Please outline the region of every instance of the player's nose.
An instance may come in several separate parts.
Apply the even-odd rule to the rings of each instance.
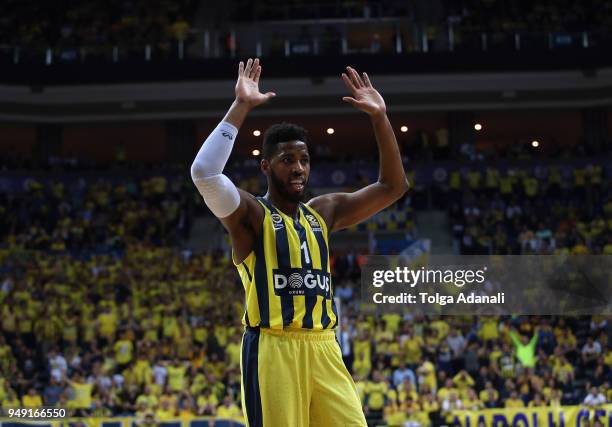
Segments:
[[[301,162],[296,162],[293,164],[292,173],[295,175],[302,175],[305,169]]]

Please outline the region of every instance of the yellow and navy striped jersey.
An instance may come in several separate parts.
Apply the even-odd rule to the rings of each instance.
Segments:
[[[241,264],[236,265],[246,292],[246,306],[243,322],[245,326],[279,329],[285,328],[322,330],[335,328],[337,324],[337,311],[334,303],[329,262],[328,235],[327,226],[319,214],[307,205],[300,203],[298,211],[298,218],[292,218],[274,207],[267,199],[258,198],[264,209],[263,231],[253,250]]]

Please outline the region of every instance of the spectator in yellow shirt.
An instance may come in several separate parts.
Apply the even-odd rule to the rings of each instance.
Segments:
[[[560,346],[562,353],[567,353],[576,350],[577,346],[577,342],[576,338],[569,328],[564,328],[557,338],[557,345]]]
[[[112,311],[109,306],[97,317],[98,333],[108,342],[113,342],[115,334],[117,325],[117,317]]]
[[[429,389],[433,391],[437,390],[437,385],[436,372],[434,364],[429,360],[429,356],[424,356],[422,363],[417,370],[418,380],[420,386],[427,385]]]
[[[146,412],[142,421],[135,423],[139,427],[158,427],[158,423],[153,412]]]
[[[546,402],[542,399],[542,397],[540,393],[536,393],[534,396],[534,397],[528,404],[528,406],[529,408],[546,406]]]
[[[372,369],[371,362],[366,356],[365,352],[362,351],[357,354],[357,357],[353,364],[353,370],[359,377],[364,378],[368,378]]]
[[[485,407],[489,408],[493,408],[497,407],[497,402],[499,399],[499,392],[495,389],[490,381],[485,382],[485,388],[480,392],[479,396],[480,400],[484,403]]]
[[[499,336],[498,325],[498,321],[497,317],[486,317],[482,319],[481,327],[478,333],[479,337],[485,341],[491,341],[497,339]]]
[[[505,400],[505,408],[523,408],[526,406],[525,405],[522,399],[518,398],[518,394],[514,389],[511,393],[509,398]]]
[[[10,387],[5,398],[1,403],[2,403],[2,408],[5,409],[12,408],[16,408],[20,407],[21,403],[18,398],[16,394]]]
[[[574,369],[572,365],[568,362],[565,356],[561,356],[558,365],[554,367],[552,373],[556,380],[565,385],[574,381]]]
[[[198,414],[205,416],[211,416],[215,414],[216,409],[219,404],[216,394],[213,394],[209,388],[205,388],[200,396],[198,397],[197,402]]]
[[[168,366],[167,370],[168,372],[168,385],[170,390],[175,391],[182,391],[185,386],[185,380],[186,368],[179,359],[175,359],[172,365]]]
[[[242,414],[240,410],[237,405],[233,401],[231,395],[226,395],[223,401],[223,405],[219,406],[217,409],[216,416],[217,418],[235,420],[242,420]]]
[[[572,255],[584,255],[589,253],[589,251],[585,243],[583,238],[579,237],[578,236],[578,240],[576,244],[572,247],[571,252]]]
[[[41,397],[38,393],[34,387],[30,387],[27,393],[22,398],[22,405],[27,408],[36,408],[41,407],[43,403]]]
[[[401,408],[406,415],[406,425],[411,425],[416,426],[425,425],[428,421],[429,417],[427,412],[423,411],[419,402],[415,400],[410,397],[408,397],[406,401],[402,403]]]
[[[140,386],[146,385],[150,382],[152,377],[153,371],[149,362],[144,353],[145,352],[140,352],[137,357],[136,362],[133,368],[135,382]]]
[[[440,408],[439,402],[436,399],[434,395],[431,391],[427,391],[423,392],[423,389],[427,389],[425,387],[420,390],[424,393],[421,401],[421,405],[422,409],[428,416],[430,420],[439,412]]]
[[[241,345],[241,339],[240,335],[234,335],[225,350],[228,364],[231,367],[235,367],[240,365]]]
[[[365,392],[366,392],[365,403],[366,412],[371,413],[376,413],[382,415],[383,410],[385,405],[388,388],[380,371],[374,371],[373,376],[373,380],[367,384]]]
[[[121,368],[125,367],[132,361],[133,355],[134,346],[131,340],[129,340],[125,332],[118,341],[114,344],[113,348],[115,352],[115,359]]]
[[[80,372],[74,374],[72,381],[68,381],[72,389],[72,396],[69,402],[69,406],[76,409],[87,409],[91,408],[92,404],[92,395],[94,384],[86,383],[84,378]]]
[[[137,405],[144,405],[146,411],[150,411],[155,409],[158,404],[158,399],[152,392],[150,386],[146,386],[142,394],[137,397],[136,402]]]
[[[444,385],[437,391],[437,397],[440,402],[444,400],[453,392],[457,394],[458,391],[454,384],[452,379],[448,378],[444,381]],[[439,381],[442,382],[443,378],[444,377],[439,377]],[[444,373],[444,371],[440,371],[440,375]]]
[[[550,398],[548,404],[548,406],[553,407],[560,407],[561,405],[561,391],[557,389],[552,389],[551,392]]]
[[[178,332],[178,322],[176,316],[171,307],[166,307],[164,315],[162,319],[162,329],[164,338],[169,338],[173,339]]]
[[[185,40],[187,37],[190,29],[190,25],[180,14],[175,21],[169,26],[169,31],[173,38],[174,39],[180,41]],[[156,187],[161,185],[156,182],[155,183]]]
[[[175,418],[175,411],[171,404],[169,400],[163,400],[160,402],[160,406],[157,410],[155,414],[156,418],[160,421],[164,421],[171,420]]]
[[[424,347],[424,343],[423,338],[415,334],[414,329],[411,327],[406,338],[403,343],[403,348],[405,356],[405,360],[408,365],[411,366],[417,365],[420,362],[422,354],[422,348]]]
[[[196,410],[195,405],[192,399],[188,393],[184,393],[181,407],[178,414],[180,419],[189,419],[194,418],[196,414],[195,415]]]
[[[442,402],[441,409],[441,416],[445,418],[446,422],[448,423],[452,422],[453,415],[453,411],[463,409],[463,403],[458,397],[456,391],[450,391]]]
[[[473,387],[475,384],[474,380],[467,371],[461,370],[458,374],[453,377],[453,382],[459,390],[463,397],[465,396],[465,392],[469,387]]]
[[[470,410],[480,410],[484,408],[484,404],[478,397],[474,389],[470,388],[467,391],[467,395],[463,402],[463,408]]]

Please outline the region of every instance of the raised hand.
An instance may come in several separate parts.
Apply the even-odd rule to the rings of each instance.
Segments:
[[[348,102],[356,108],[372,116],[386,113],[386,106],[384,100],[377,90],[373,87],[367,74],[365,72],[361,77],[353,67],[347,66],[347,73],[342,73],[342,78],[347,88],[351,91],[352,97],[342,97],[343,101]]]
[[[254,62],[250,57],[245,65],[242,61],[239,64],[238,73],[238,77],[235,89],[236,100],[240,103],[243,103],[252,108],[265,102],[276,95],[274,92],[269,92],[262,94],[259,89],[259,80],[262,68],[257,57]]]

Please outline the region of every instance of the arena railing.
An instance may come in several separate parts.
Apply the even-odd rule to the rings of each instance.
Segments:
[[[406,18],[380,18],[376,19],[354,18],[350,19],[329,19],[314,21],[274,21],[256,24],[238,24],[225,31],[205,28],[191,30],[185,40],[165,40],[141,44],[133,43],[88,45],[74,44],[50,46],[1,44],[0,49],[0,62],[7,64],[38,64],[51,65],[59,63],[74,64],[92,62],[120,63],[133,60],[148,62],[169,61],[176,62],[209,59],[225,59],[249,56],[268,57],[294,57],[352,55],[356,54],[393,55],[412,53],[528,51],[563,51],[569,49],[589,49],[595,47],[601,48],[612,44],[612,31],[549,32],[501,31],[491,32],[465,29],[452,21],[440,26],[422,26]]]

